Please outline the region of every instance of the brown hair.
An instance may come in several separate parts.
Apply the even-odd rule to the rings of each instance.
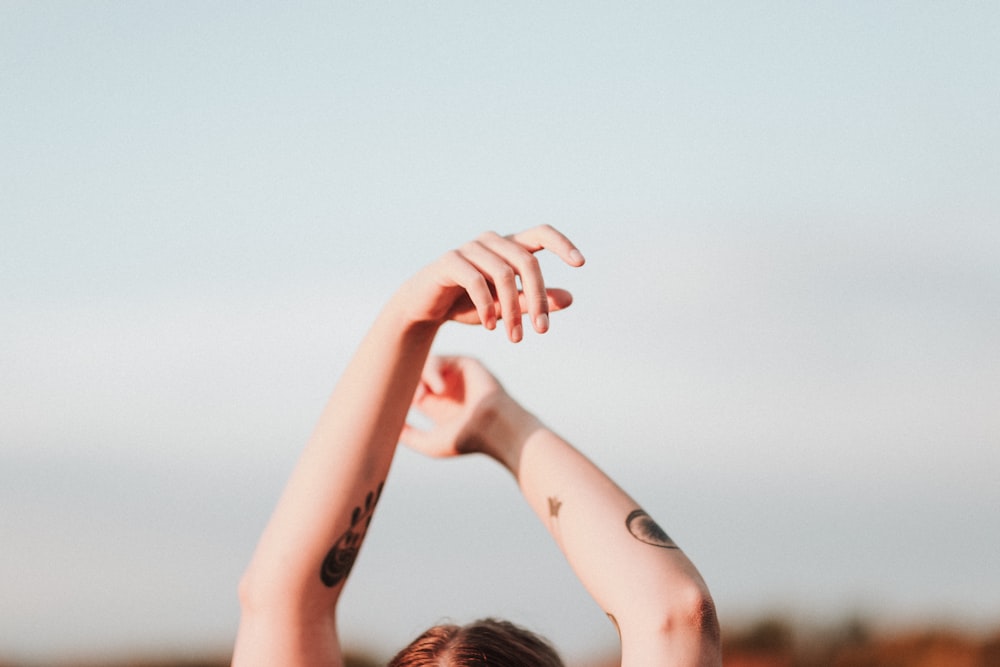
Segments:
[[[389,667],[564,667],[558,655],[548,642],[531,632],[506,621],[491,619],[483,619],[464,626],[448,624],[435,626],[424,632],[390,661]]]

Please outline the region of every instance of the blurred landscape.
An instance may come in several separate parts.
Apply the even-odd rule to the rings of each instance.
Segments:
[[[980,633],[965,632],[950,626],[929,627],[889,632],[876,632],[863,619],[849,618],[828,627],[803,629],[789,619],[775,617],[760,619],[740,628],[724,632],[723,646],[725,667],[1000,667],[1000,624],[992,632]],[[105,660],[68,660],[56,663],[21,662],[0,660],[0,667],[142,667],[226,667],[231,661],[227,654],[199,657],[128,657]],[[619,664],[614,649],[609,649],[607,657],[584,661],[566,661],[570,667],[614,667]],[[385,663],[375,657],[347,650],[346,667],[375,667]]]

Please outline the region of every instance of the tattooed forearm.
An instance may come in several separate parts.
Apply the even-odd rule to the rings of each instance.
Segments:
[[[338,585],[348,576],[357,557],[358,552],[369,525],[384,484],[380,483],[377,489],[367,494],[364,503],[353,510],[351,517],[350,526],[337,540],[324,559],[320,573],[320,577],[324,585],[331,587]]]
[[[626,527],[633,536],[640,541],[654,546],[671,549],[678,549],[678,547],[662,528],[643,510],[638,509],[631,512],[626,519]]]

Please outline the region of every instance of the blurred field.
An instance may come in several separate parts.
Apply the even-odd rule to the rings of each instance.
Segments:
[[[953,628],[926,628],[888,634],[873,632],[864,621],[849,619],[833,627],[805,630],[782,618],[765,618],[738,629],[724,632],[724,663],[726,667],[1000,667],[1000,627],[987,634],[964,633]],[[101,661],[68,661],[60,663],[26,663],[0,660],[0,667],[225,667],[229,665],[229,655],[220,655],[201,658],[137,658]],[[381,664],[371,657],[349,652],[345,667],[376,667]],[[570,663],[570,667],[618,667],[617,658]]]
[[[864,622],[854,619],[845,621],[838,626],[807,631],[795,628],[792,623],[782,619],[763,619],[738,632],[727,634],[724,641],[724,664],[728,667],[1000,667],[1000,627],[985,635],[977,635],[943,627],[918,629],[889,634],[873,632]]]

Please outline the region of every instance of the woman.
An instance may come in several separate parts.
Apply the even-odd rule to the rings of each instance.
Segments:
[[[526,499],[551,532],[584,585],[619,628],[623,667],[720,664],[718,625],[710,595],[695,567],[645,512],[593,464],[514,401],[478,362],[461,358],[427,358],[438,328],[448,320],[480,325],[492,331],[502,321],[510,342],[523,339],[522,316],[527,315],[537,334],[549,329],[549,313],[569,306],[573,298],[567,291],[547,288],[534,253],[546,249],[571,266],[581,267],[585,260],[569,239],[548,225],[505,237],[490,232],[434,261],[402,285],[379,314],[333,392],[265,530],[240,585],[241,618],[233,659],[234,666],[342,666],[336,619],[337,603],[375,508],[398,440],[438,458],[480,451],[498,461],[513,474]],[[545,642],[507,622],[485,621],[462,628],[447,625],[429,630],[393,659],[392,665],[560,665],[559,659]],[[431,419],[431,429],[421,431],[404,423],[411,403]]]

